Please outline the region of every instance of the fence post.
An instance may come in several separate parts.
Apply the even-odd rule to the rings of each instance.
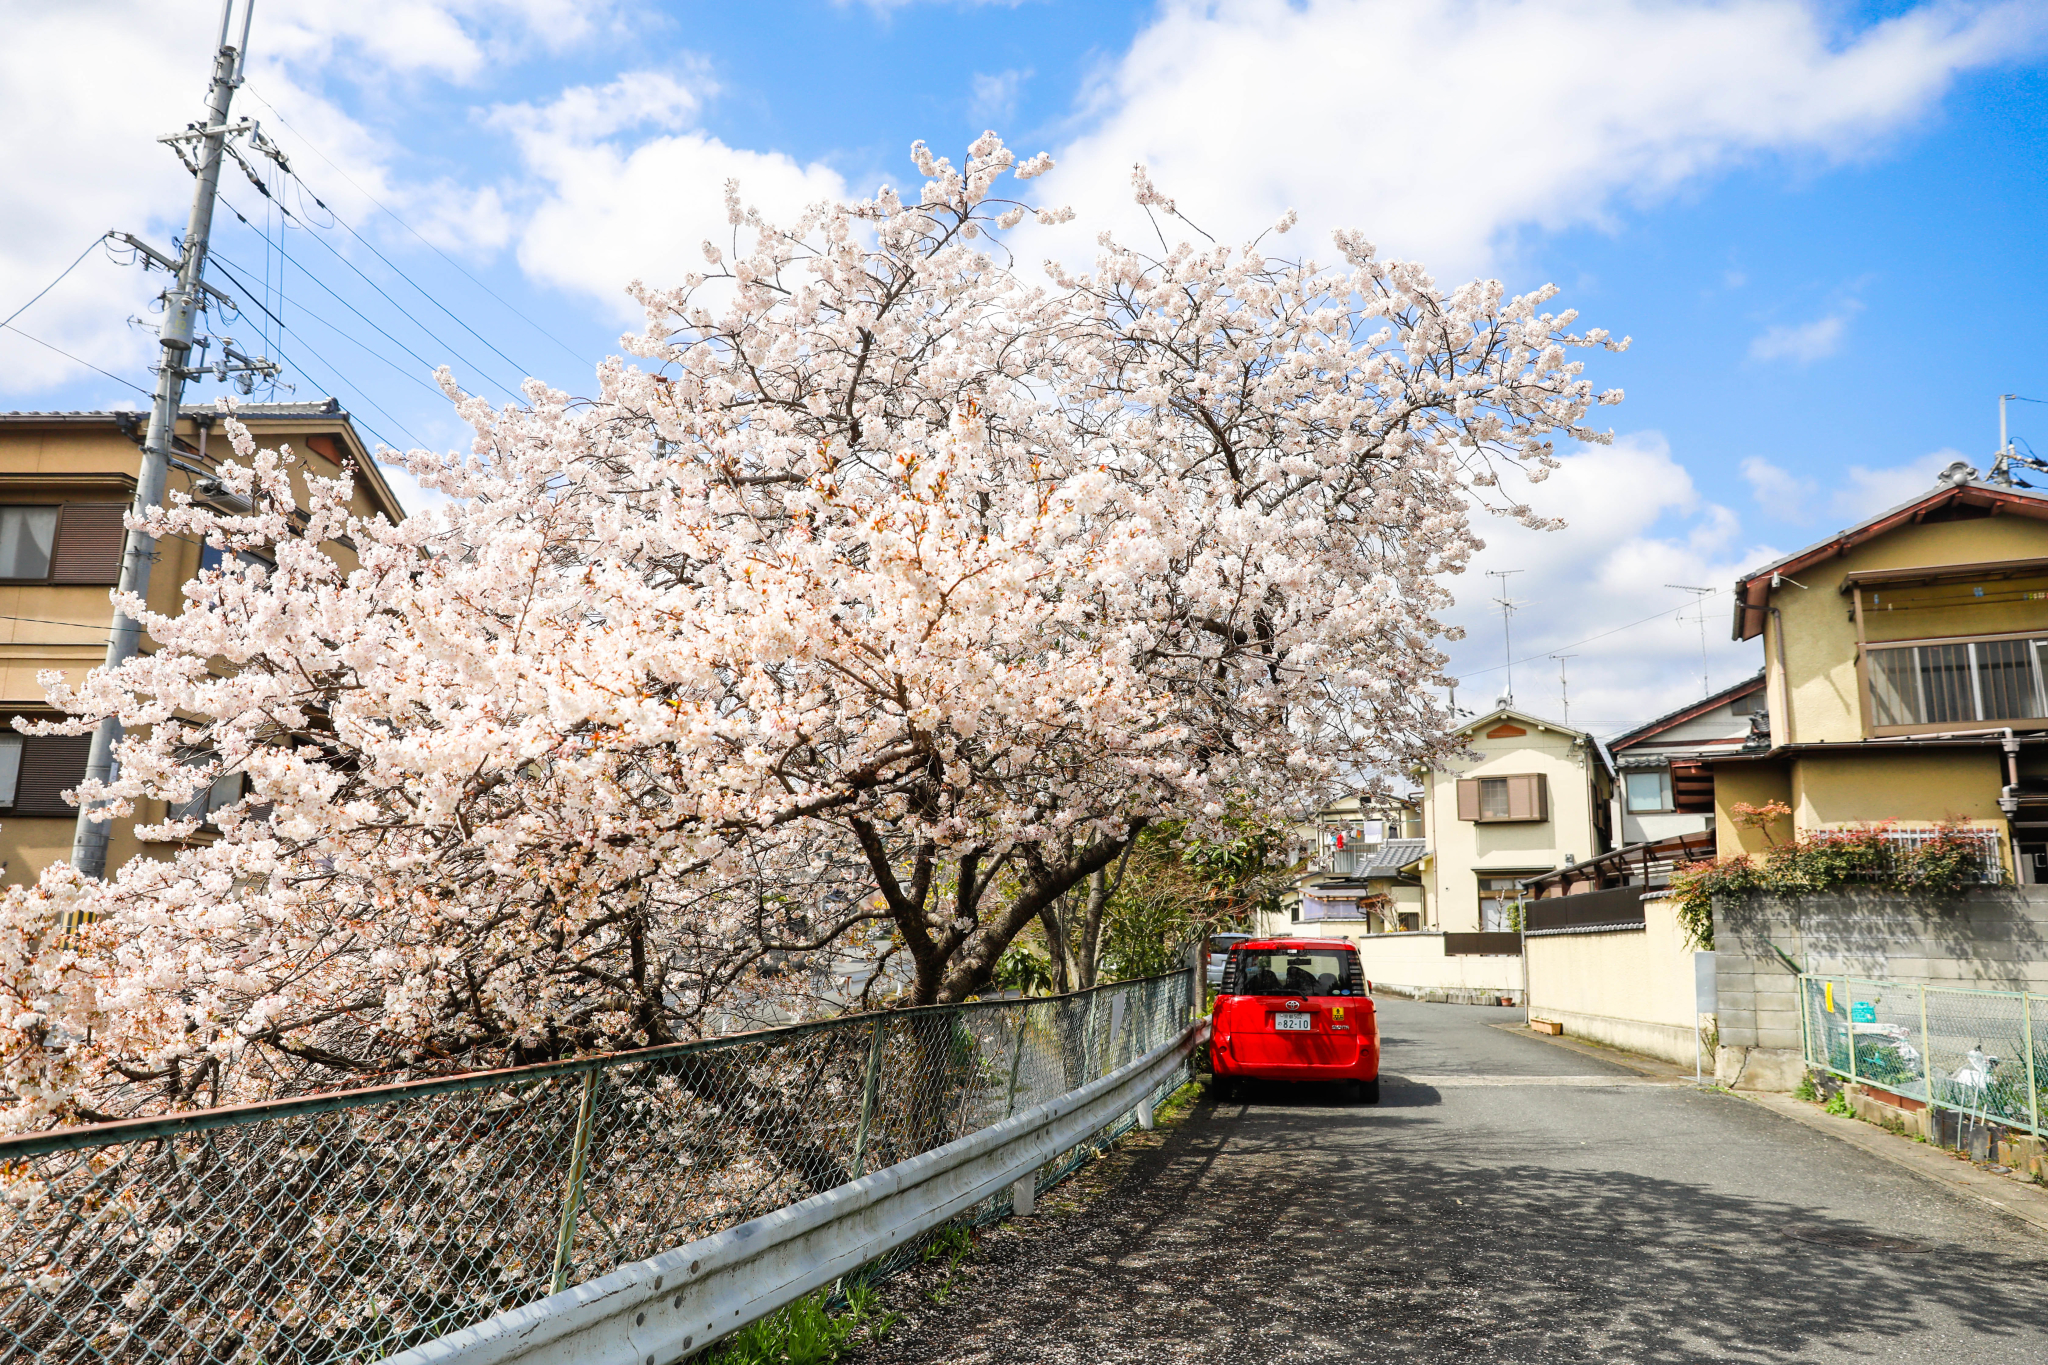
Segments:
[[[572,1163],[559,1226],[551,1292],[558,1293],[566,1288],[577,1218],[583,1198],[586,1162],[593,1117],[598,1068],[593,1066],[584,1075],[573,1146]]]
[[[1844,1001],[1846,1012],[1845,1026],[1848,1048],[1849,1068],[1849,1076],[1852,1083],[1859,1083],[1856,1051],[1854,995],[1850,979],[1844,977]]]
[[[1927,988],[1924,984],[1919,987],[1920,997],[1920,1020],[1922,1039],[1922,1056],[1923,1098],[1928,1107],[1931,1116],[1936,1103],[1934,1090],[1931,1045],[1927,1020]]]
[[[2033,1028],[2031,1020],[2031,996],[2023,989],[2021,993],[2025,1060],[2028,1078],[2028,1099],[2030,1123],[2038,1136],[2041,1129],[2038,1080],[2035,1068],[2035,1052]]]
[[[1022,1052],[1032,1006],[1026,1003],[1018,1012],[1017,1032],[1013,1052],[1004,1117],[1008,1118],[1013,1114],[1020,1072]]]
[[[869,1050],[865,1070],[861,1106],[851,1173],[856,1181],[864,1175],[873,1109],[877,1098],[879,1070],[882,1047],[884,1019],[879,1013],[873,1023]]]

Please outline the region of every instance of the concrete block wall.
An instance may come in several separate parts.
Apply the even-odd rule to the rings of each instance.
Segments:
[[[1801,1022],[1793,972],[1785,957],[1808,972],[1950,987],[2048,992],[2048,885],[1981,889],[1951,902],[1894,893],[1846,893],[1788,899],[1734,898],[1715,902],[1719,1042],[1717,1076],[1725,1083],[1745,1088],[1790,1090],[1803,1072]]]

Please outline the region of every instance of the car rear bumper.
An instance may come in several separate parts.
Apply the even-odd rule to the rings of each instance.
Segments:
[[[1373,1080],[1379,1075],[1378,1047],[1370,1044],[1353,1048],[1304,1047],[1292,1039],[1274,1041],[1272,1035],[1236,1034],[1211,1045],[1212,1072],[1219,1076],[1292,1081]],[[1318,1039],[1325,1043],[1336,1040]]]

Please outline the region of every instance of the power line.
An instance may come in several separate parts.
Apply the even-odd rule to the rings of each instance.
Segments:
[[[297,310],[302,314],[327,327],[336,334],[392,368],[400,374],[418,384],[436,397],[445,400],[445,394],[437,387],[356,337],[345,331],[337,325],[301,304]],[[334,294],[335,298],[382,335],[424,365],[428,363],[351,306],[346,300]],[[245,266],[235,266],[230,263],[223,265],[223,272],[236,282],[245,293],[252,292],[250,284],[238,274],[236,270],[252,272]],[[223,254],[215,251],[212,258],[217,262],[225,261]],[[262,311],[275,320],[277,316],[266,307]],[[326,289],[325,285],[316,279],[315,283]],[[283,327],[280,319],[277,325]],[[428,366],[430,373],[433,367]]]
[[[278,327],[280,338],[287,333],[322,365],[327,367],[362,399],[364,403],[382,415],[411,440],[415,448],[425,448],[428,443],[421,440],[386,410],[372,400],[363,388],[346,379],[340,368],[327,360],[295,329],[287,327],[280,317],[259,301],[255,306]],[[280,357],[318,386],[332,391],[332,385],[320,380],[300,362],[290,361],[280,346],[275,347]],[[368,432],[383,445],[394,450],[399,447],[366,421],[357,418]],[[231,267],[223,264],[221,270],[246,293],[250,292],[248,286]]]
[[[514,401],[522,401],[520,395],[455,351],[453,347],[437,336],[315,231],[309,228],[280,204],[277,209],[289,221],[297,224],[424,333],[436,344]],[[263,232],[222,195],[221,199],[242,223],[277,250],[283,259],[298,268],[333,297],[431,371],[438,368],[386,331],[334,291]]]
[[[11,323],[53,289],[77,267],[94,248],[104,242],[110,234],[103,233],[96,238],[44,288],[0,322],[0,326],[5,326]]]
[[[505,300],[395,212],[372,195],[327,156],[302,132],[289,122],[276,107],[252,87],[245,87],[250,95],[260,101],[277,117],[279,122],[299,137],[302,143],[361,194],[485,293],[507,310],[552,342],[566,354],[579,363],[588,363],[587,358],[579,354],[553,334]],[[294,174],[302,186],[310,190],[302,179]],[[335,211],[321,203],[331,215]],[[337,223],[342,221],[335,214]],[[316,194],[315,202],[321,202]],[[515,365],[518,370],[526,368]]]
[[[1682,604],[1677,607],[1668,609],[1559,647],[1565,649],[1575,648],[1688,609],[1689,604]],[[1477,677],[1519,663],[1530,662],[1538,656],[1529,656],[1521,660],[1513,660],[1509,663],[1460,673],[1461,678]],[[1718,595],[1721,589],[1714,589],[1714,595]],[[1706,599],[1702,598],[1698,601],[1703,605]]]
[[[149,396],[148,390],[64,350],[9,323],[4,323],[0,327],[96,372],[144,395]]]

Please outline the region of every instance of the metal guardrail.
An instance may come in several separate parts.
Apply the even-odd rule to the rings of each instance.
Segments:
[[[382,1359],[896,1166],[1096,1082],[1184,1034],[1201,999],[1190,970],[1059,997],[893,1011],[576,1061],[0,1140],[0,1362],[236,1362],[323,1365]],[[1043,1189],[1110,1133],[1096,1132],[1036,1177]],[[979,1210],[990,1217],[1009,1207],[1001,1194]]]
[[[2048,995],[1952,988],[1811,973],[1798,977],[1804,1057],[1809,1066],[1942,1109],[2043,1136],[2043,1106],[2048,1103]]]
[[[1076,1145],[1136,1108],[1149,1126],[1151,1100],[1169,1080],[1178,1085],[1189,1053],[1208,1032],[1205,1020],[1100,1080],[947,1145],[818,1196],[643,1261],[395,1357],[391,1365],[569,1365],[673,1362],[856,1270],[973,1207],[1009,1191]]]

